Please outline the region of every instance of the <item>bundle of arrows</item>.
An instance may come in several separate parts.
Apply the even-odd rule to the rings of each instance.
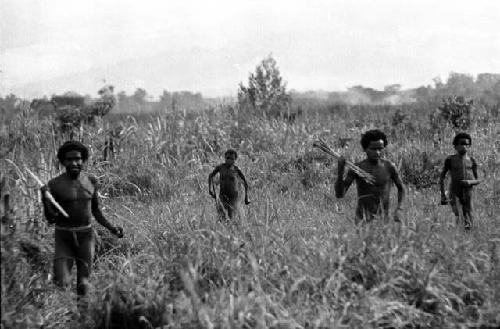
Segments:
[[[346,166],[359,176],[361,178],[370,184],[374,184],[375,183],[375,179],[373,175],[367,172],[361,168],[350,161],[346,160]],[[313,147],[315,147],[319,149],[329,155],[337,159],[341,158],[341,155],[337,152],[331,149],[323,140],[319,139],[313,143]]]

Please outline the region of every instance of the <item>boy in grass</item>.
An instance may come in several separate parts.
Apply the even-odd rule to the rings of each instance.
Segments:
[[[238,176],[243,182],[245,191],[244,201],[247,206],[250,203],[248,199],[248,185],[244,175],[241,171],[235,164],[237,157],[237,151],[230,149],[225,152],[225,162],[215,167],[215,168],[210,174],[208,179],[209,191],[210,196],[216,199],[215,187],[213,181],[214,176],[219,172],[220,178],[220,191],[219,196],[220,202],[217,206],[220,215],[225,218],[227,213],[228,219],[232,219],[235,215],[239,214],[239,206],[240,196],[238,190]]]
[[[350,169],[344,179],[344,173],[346,161],[342,156],[338,161],[338,173],[335,185],[336,198],[343,198],[354,180],[357,186],[358,198],[357,206],[355,216],[355,223],[373,220],[376,215],[380,215],[388,219],[390,192],[393,182],[396,186],[398,191],[398,197],[397,206],[394,213],[394,221],[400,222],[400,214],[404,197],[404,190],[402,181],[395,165],[391,162],[383,158],[383,152],[388,143],[386,135],[381,130],[369,130],[362,135],[361,140],[361,145],[366,155],[366,159],[355,164],[357,166],[374,177],[374,183],[369,183]]]
[[[95,217],[98,222],[119,238],[123,237],[123,231],[121,227],[116,227],[107,221],[100,210],[98,196],[98,188],[96,178],[83,173],[83,164],[87,161],[89,154],[88,149],[78,141],[67,141],[59,148],[57,156],[60,162],[65,168],[65,172],[57,177],[50,180],[46,186],[42,187],[42,199],[44,207],[44,214],[49,224],[55,224],[55,243],[54,274],[55,284],[66,289],[71,284],[71,268],[76,261],[77,273],[77,293],[79,297],[87,295],[88,290],[88,281],[91,271],[94,253],[94,238],[91,226],[91,218]],[[52,194],[55,200],[59,203],[69,216],[68,219],[57,211],[45,196],[47,190]]]
[[[471,145],[472,140],[469,134],[463,132],[455,135],[453,142],[456,154],[448,156],[445,160],[443,169],[439,180],[441,193],[441,204],[450,204],[453,212],[456,218],[456,223],[458,226],[462,216],[464,228],[468,231],[473,225],[472,196],[473,186],[480,183],[477,172],[477,164],[474,158],[470,157],[467,152]],[[448,191],[448,199],[446,196],[444,182],[446,175],[449,170],[451,178]]]

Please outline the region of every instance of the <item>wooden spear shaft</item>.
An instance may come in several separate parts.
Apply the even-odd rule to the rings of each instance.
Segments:
[[[69,216],[67,213],[61,206],[54,198],[52,194],[47,190],[45,190],[44,193],[45,197],[51,202],[64,217],[69,218]],[[25,166],[26,171],[33,177],[40,187],[43,187],[44,185],[43,183],[30,169]]]

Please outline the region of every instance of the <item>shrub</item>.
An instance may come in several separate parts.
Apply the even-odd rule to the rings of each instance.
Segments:
[[[443,100],[442,104],[438,108],[440,116],[448,123],[450,123],[454,128],[458,129],[465,130],[469,128],[472,122],[472,113],[475,109],[473,105],[473,100],[469,98],[468,99],[461,96],[453,96]]]
[[[400,173],[405,184],[413,184],[417,189],[430,187],[431,186],[437,184],[440,173],[440,160],[429,156],[427,152],[415,149],[408,153],[404,154],[401,160],[401,166]]]
[[[282,79],[279,69],[275,60],[270,56],[262,60],[255,70],[255,73],[251,73],[248,79],[248,87],[243,86],[240,82],[238,94],[238,102],[241,108],[249,108],[260,114],[275,116],[279,116],[290,104],[290,96],[286,91],[286,84]]]

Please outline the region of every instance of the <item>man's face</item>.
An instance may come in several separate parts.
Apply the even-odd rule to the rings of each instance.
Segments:
[[[235,163],[236,157],[234,154],[230,153],[225,155],[225,160],[226,164],[231,165],[233,165]]]
[[[70,151],[65,154],[65,158],[63,162],[63,164],[66,169],[67,173],[73,176],[76,176],[81,172],[83,164],[83,160],[81,152],[77,151]]]
[[[382,158],[383,152],[385,148],[383,140],[379,140],[375,141],[370,141],[370,143],[367,148],[364,149],[368,159],[372,161],[377,161]]]
[[[469,139],[465,138],[460,138],[455,146],[455,150],[461,155],[465,155],[467,152],[470,146],[470,142]]]

